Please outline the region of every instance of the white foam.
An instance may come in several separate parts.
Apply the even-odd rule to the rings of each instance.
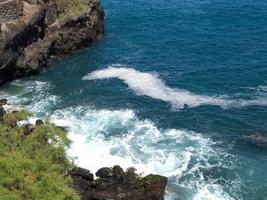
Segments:
[[[35,114],[43,112],[46,112],[56,105],[60,102],[60,97],[52,94],[50,92],[52,85],[48,82],[28,80],[17,80],[11,83],[10,83],[6,90],[0,91],[0,94],[1,98],[5,98],[8,100],[8,104],[7,109],[17,109],[21,108],[28,109]]]
[[[203,105],[212,105],[221,106],[222,108],[233,107],[239,107],[259,105],[260,106],[267,106],[267,97],[257,97],[251,100],[247,100],[239,99],[236,100],[232,99],[227,99],[218,97],[214,97],[203,95],[198,95],[185,90],[175,88],[171,88],[166,85],[157,75],[151,73],[147,73],[141,72],[131,68],[117,67],[112,66],[102,70],[98,70],[91,73],[84,77],[83,80],[91,80],[102,79],[117,78],[123,81],[128,85],[128,87],[135,91],[137,95],[143,95],[148,96],[152,98],[161,100],[170,103],[175,108],[181,109],[185,107],[186,105],[190,107],[195,107]]]
[[[201,174],[201,169],[211,167],[208,162],[211,157],[215,157],[219,159],[219,153],[212,149],[212,141],[203,137],[202,135],[194,132],[174,129],[166,130],[161,130],[149,120],[139,120],[132,110],[95,110],[88,107],[77,107],[56,111],[51,117],[52,121],[61,126],[67,126],[70,131],[69,136],[73,142],[68,154],[73,157],[77,157],[76,163],[80,166],[89,169],[93,172],[104,166],[111,167],[115,165],[120,165],[125,169],[133,165],[137,170],[145,175],[152,173],[160,174],[169,177],[175,177],[178,183],[180,178],[187,176],[193,176],[190,180],[185,179],[181,186],[192,189],[195,193],[194,200],[202,199],[203,194],[211,198],[206,198],[207,200],[212,199],[228,200],[227,194],[222,189],[215,194],[213,190],[220,187],[218,185],[210,183],[208,188]]]
[[[223,191],[223,190],[220,186],[215,184],[216,185],[210,185],[208,184],[204,186],[200,188],[199,188],[198,192],[194,195],[193,200],[235,200],[230,195]]]

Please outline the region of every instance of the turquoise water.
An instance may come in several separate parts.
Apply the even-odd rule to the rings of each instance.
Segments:
[[[30,109],[35,112],[36,117],[48,118],[60,125],[67,126],[70,131],[69,135],[74,142],[68,154],[77,158],[76,163],[93,171],[101,167],[119,164],[125,168],[133,166],[145,174],[158,173],[169,177],[169,181],[167,199],[188,200],[220,200],[226,199],[267,200],[267,144],[251,138],[252,134],[259,133],[262,138],[267,137],[267,1],[261,0],[256,2],[248,0],[202,0],[156,0],[152,1],[136,0],[103,0],[102,4],[106,12],[106,34],[100,41],[89,48],[66,58],[58,59],[41,75],[7,84],[0,92],[12,102]]]

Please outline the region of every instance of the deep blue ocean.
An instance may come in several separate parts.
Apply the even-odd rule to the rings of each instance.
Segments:
[[[1,89],[1,96],[7,97],[10,103],[28,108],[35,113],[36,118],[50,119],[59,125],[68,127],[70,131],[69,135],[73,142],[69,154],[76,159],[76,163],[93,171],[101,167],[119,164],[125,168],[133,166],[142,174],[157,173],[169,177],[166,199],[185,200],[267,200],[267,0],[234,0],[101,0],[106,13],[106,33],[97,43],[92,44],[89,48],[64,58],[58,58],[50,64],[49,68],[37,76],[12,82]]]

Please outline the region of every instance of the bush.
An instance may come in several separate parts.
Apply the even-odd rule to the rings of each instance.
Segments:
[[[72,188],[72,179],[66,175],[69,169],[73,167],[66,154],[66,148],[70,146],[70,141],[67,137],[65,132],[49,122],[43,125],[32,127],[30,134],[25,134],[26,125],[22,126],[17,126],[15,125],[18,120],[25,120],[29,116],[28,112],[23,111],[19,112],[6,114],[0,122],[0,196],[1,200],[19,200],[23,199],[28,200],[76,200],[80,199],[79,197]]]

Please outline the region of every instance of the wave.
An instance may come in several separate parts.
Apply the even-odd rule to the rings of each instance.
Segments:
[[[165,199],[176,199],[181,196],[181,191],[193,195],[184,197],[183,199],[194,200],[208,200],[212,199],[225,200],[237,199],[241,199],[237,196],[240,192],[240,181],[238,176],[228,177],[222,177],[228,173],[236,163],[236,159],[223,150],[213,148],[214,142],[210,139],[205,137],[201,134],[194,132],[185,130],[171,129],[165,130],[158,127],[150,120],[139,119],[133,110],[99,110],[86,106],[72,107],[61,110],[54,111],[54,105],[61,103],[58,96],[50,96],[52,85],[46,82],[38,81],[19,81],[12,84],[5,95],[11,97],[12,91],[16,91],[16,96],[11,100],[26,108],[32,109],[36,117],[45,117],[50,116],[50,120],[61,126],[69,128],[69,137],[73,142],[68,152],[69,156],[74,158],[77,165],[89,169],[93,172],[104,166],[111,166],[119,164],[125,169],[133,165],[137,170],[145,175],[152,173],[164,175],[169,177],[169,194]],[[32,118],[30,122],[34,123],[37,118]],[[207,176],[207,171],[212,172]]]
[[[232,181],[230,185],[221,185],[216,182],[222,182],[223,175],[206,177],[204,171],[223,171],[232,170],[234,159],[229,155],[221,150],[218,151],[212,147],[213,143],[210,139],[204,138],[201,134],[190,131],[173,129],[165,130],[159,129],[154,123],[149,120],[140,120],[132,110],[95,110],[88,107],[74,107],[63,110],[59,110],[53,113],[51,117],[52,121],[61,126],[65,126],[70,130],[69,137],[73,142],[71,148],[68,152],[70,156],[78,158],[76,161],[79,166],[87,168],[95,172],[100,168],[104,166],[110,167],[114,165],[120,165],[125,169],[130,166],[134,166],[137,170],[145,175],[152,173],[160,174],[171,178],[169,183],[173,183],[175,188],[168,187],[170,191],[177,191],[177,187],[190,190],[193,195],[190,199],[198,200],[221,199],[232,199],[224,189],[228,187],[233,191],[239,189],[239,182],[235,186]],[[236,176],[233,181],[239,181]],[[227,155],[228,159],[224,159]]]
[[[49,82],[34,80],[36,81],[30,80],[17,80],[11,83],[10,83],[4,88],[0,91],[0,97],[8,99],[8,104],[10,104],[6,107],[11,109],[17,107],[22,107],[29,110],[34,113],[37,114],[37,113],[41,115],[53,109],[56,105],[60,103],[60,97],[56,95],[51,94],[50,90],[51,91],[53,87]]]
[[[267,106],[267,100],[266,96],[261,97],[261,96],[250,100],[238,99],[230,99],[218,97],[214,97],[205,95],[201,95],[195,94],[186,90],[175,88],[171,88],[166,85],[157,75],[150,73],[141,72],[131,68],[109,66],[108,68],[102,70],[98,70],[88,74],[87,76],[83,77],[83,80],[91,80],[102,79],[117,78],[121,80],[128,85],[128,87],[135,91],[137,95],[143,95],[170,103],[174,108],[181,109],[187,107],[197,107],[203,105],[210,105],[219,106],[223,108],[235,107],[258,106]]]

